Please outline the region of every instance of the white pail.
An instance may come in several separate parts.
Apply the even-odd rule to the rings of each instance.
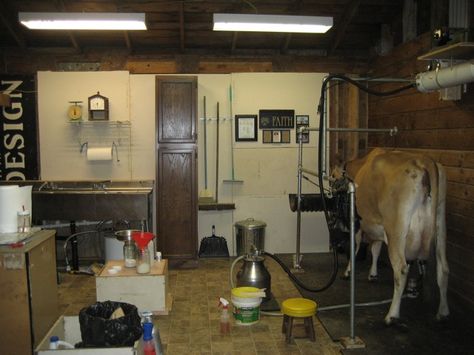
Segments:
[[[253,292],[259,292],[260,290],[254,287],[239,287],[232,289],[231,295],[231,299],[233,306],[233,314],[236,324],[241,325],[250,325],[255,323],[259,321],[260,317],[260,306],[262,299],[261,297],[246,297],[244,296],[250,294]]]

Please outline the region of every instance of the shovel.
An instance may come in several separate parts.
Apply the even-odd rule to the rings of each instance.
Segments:
[[[203,258],[208,257],[229,257],[229,253],[226,240],[224,237],[216,236],[215,233],[215,227],[213,224],[212,229],[212,236],[203,238],[200,244],[199,253],[198,252],[199,257]]]

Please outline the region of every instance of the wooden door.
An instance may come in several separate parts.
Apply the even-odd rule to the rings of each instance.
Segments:
[[[158,249],[162,251],[164,257],[173,260],[197,259],[197,143],[196,139],[197,101],[197,77],[156,77],[157,129],[156,135],[158,152],[156,177],[157,187],[157,219]]]

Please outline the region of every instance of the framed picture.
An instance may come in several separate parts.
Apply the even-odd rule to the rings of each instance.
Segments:
[[[257,130],[257,115],[235,115],[235,140],[243,142],[248,141],[258,141]]]
[[[281,143],[290,143],[290,130],[281,130]]]
[[[307,115],[296,115],[296,143],[299,143],[299,128],[303,126],[305,127],[309,127],[309,116]],[[309,143],[309,132],[303,132],[302,137],[302,142],[305,143]]]
[[[295,119],[294,110],[287,109],[283,110],[269,110],[263,109],[259,111],[259,129],[293,129],[295,125]]]
[[[290,130],[263,130],[262,135],[263,139],[263,143],[290,143]]]
[[[274,130],[272,133],[272,143],[280,143],[281,141],[281,131],[277,130]]]
[[[296,125],[297,127],[302,125],[307,126],[309,125],[309,116],[307,115],[296,115]]]

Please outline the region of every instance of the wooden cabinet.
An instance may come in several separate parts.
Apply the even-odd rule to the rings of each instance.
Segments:
[[[56,270],[55,243],[54,232],[43,230],[35,234],[25,246],[18,248],[12,248],[8,246],[0,246],[0,330],[0,352],[5,355],[13,355],[32,354],[34,348],[42,339],[57,319],[59,315]]]
[[[198,210],[197,197],[197,142],[196,138],[197,104],[197,77],[156,77],[156,99],[157,115],[156,119],[157,158],[156,180],[157,184],[157,219],[158,249],[162,251],[164,257],[170,259],[170,264],[174,265],[174,261],[197,259],[197,214]]]

